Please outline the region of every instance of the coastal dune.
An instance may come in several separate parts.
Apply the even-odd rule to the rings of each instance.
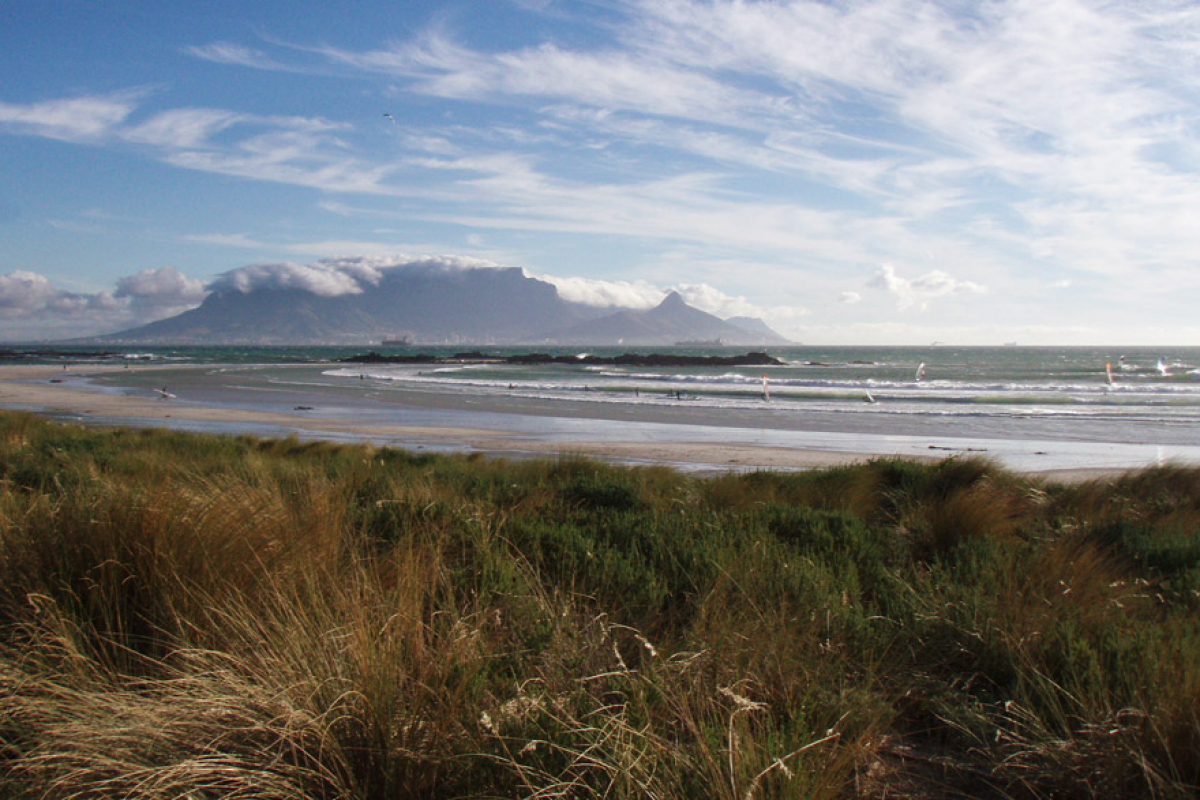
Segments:
[[[1074,486],[1044,484],[972,457],[929,464],[883,458],[845,469],[699,476],[657,467],[625,467],[585,458],[513,460],[446,456],[354,443],[56,424],[29,414],[0,414],[0,797],[590,797],[633,798],[902,797],[1191,797],[1200,783],[1198,552],[1192,535],[1200,520],[1200,468],[1167,467]]]

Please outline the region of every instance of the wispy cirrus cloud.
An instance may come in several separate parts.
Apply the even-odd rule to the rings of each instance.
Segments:
[[[54,99],[25,104],[0,103],[0,127],[16,133],[70,141],[87,141],[105,138],[121,127],[138,106],[139,99],[143,93],[137,90],[117,93]]]
[[[506,98],[557,98],[592,107],[715,122],[733,122],[740,112],[764,106],[770,98],[694,70],[681,69],[670,61],[621,48],[593,52],[567,49],[551,43],[495,54],[484,54],[462,46],[438,32],[431,32],[414,42],[388,49],[360,53],[327,47],[317,51],[334,62],[365,70],[409,78],[415,91],[444,98],[494,101]]]
[[[627,263],[654,266],[654,285],[678,285],[691,266],[666,265],[654,255],[682,247],[711,248],[713,259],[746,264],[729,296],[773,307],[781,294],[797,309],[813,291],[815,315],[907,312],[955,296],[968,305],[986,283],[993,299],[1058,283],[1160,287],[1168,274],[1186,288],[1197,284],[1193,213],[1200,201],[1200,9],[1187,3],[1077,0],[975,4],[870,0],[833,4],[819,0],[613,0],[602,18],[529,2],[536,34],[490,37],[435,24],[402,39],[362,45],[219,41],[187,47],[187,54],[212,64],[250,68],[265,82],[269,72],[309,71],[362,81],[361,96],[387,98],[398,122],[376,128],[317,115],[291,118],[191,106],[153,110],[145,92],[0,105],[0,125],[9,132],[133,148],[181,168],[360,197],[361,212],[348,202],[324,203],[345,227],[315,241],[326,246],[369,247],[371,218],[387,217],[412,241],[432,229],[468,242],[483,228],[506,246],[576,236],[610,237],[638,254]],[[858,291],[866,280],[896,299],[885,308]],[[747,277],[769,267],[797,279]]]
[[[1196,207],[1196,80],[1171,67],[1171,58],[1196,63],[1197,11],[1169,4],[1097,3],[1069,0],[966,7],[876,0],[851,5],[633,0],[618,4],[625,16],[609,42],[586,50],[553,44],[497,52],[476,51],[438,30],[384,50],[358,52],[325,48],[323,56],[364,71],[409,79],[408,91],[481,103],[520,103],[522,99],[543,99],[542,121],[632,146],[682,154],[729,168],[795,173],[811,181],[807,194],[791,201],[810,208],[820,208],[824,187],[852,194],[867,214],[883,210],[914,235],[947,236],[963,243],[969,236],[927,229],[951,212],[956,230],[968,232],[976,249],[1005,257],[1032,256],[1065,269],[1129,274],[1144,268],[1161,250],[1177,253],[1188,237],[1186,224],[1168,209]],[[1100,227],[1124,243],[1098,259],[1084,227]],[[984,223],[993,218],[997,190],[1016,225],[999,232]],[[714,182],[706,195],[716,203],[725,187]]]
[[[388,194],[393,190],[384,185],[384,179],[396,170],[391,164],[376,164],[348,155],[323,135],[285,130],[258,134],[221,148],[171,150],[162,154],[162,160],[185,169],[236,176],[267,182],[304,186],[324,191],[369,194]]]
[[[13,133],[117,146],[132,145],[149,147],[158,160],[186,169],[231,175],[269,182],[306,186],[332,192],[387,193],[384,179],[395,170],[394,164],[374,162],[354,155],[338,134],[349,130],[349,125],[318,117],[256,115],[211,108],[178,108],[138,115],[144,93],[130,92],[115,94],[18,104],[0,103],[0,126]]]
[[[185,108],[161,112],[135,125],[122,130],[120,136],[129,141],[174,149],[184,149],[211,146],[212,137],[240,123],[249,121],[249,116],[225,110],[204,108]]]
[[[269,56],[260,50],[231,42],[222,41],[201,45],[187,46],[183,51],[190,55],[214,63],[239,66],[271,71],[302,71],[293,66],[285,64]]]

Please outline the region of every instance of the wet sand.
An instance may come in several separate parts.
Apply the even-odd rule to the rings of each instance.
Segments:
[[[805,469],[856,463],[885,455],[932,462],[958,453],[991,456],[990,448],[968,442],[926,445],[914,438],[725,427],[710,413],[678,407],[633,407],[529,400],[516,397],[466,396],[440,391],[377,389],[369,381],[359,386],[321,376],[322,365],[254,367],[123,365],[104,364],[67,369],[46,365],[0,365],[0,407],[95,424],[160,426],[212,432],[365,441],[420,450],[494,453],[507,456],[577,454],[631,463],[665,464],[692,470]],[[1112,477],[1140,465],[1127,456],[1099,464],[1086,450],[1073,460],[1069,454],[1047,462],[1048,469],[1034,469],[1018,460],[1016,469],[1062,482]],[[154,390],[165,386],[177,398],[161,399]]]

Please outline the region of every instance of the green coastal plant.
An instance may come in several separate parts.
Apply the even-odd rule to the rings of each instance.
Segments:
[[[1059,797],[1188,797],[1200,788],[1200,469],[1175,465],[1076,486],[1044,483],[972,458],[922,464],[884,459],[823,471],[690,477],[662,468],[626,468],[575,457],[525,462],[418,454],[368,446],[80,427],[0,413],[0,797],[500,797],[723,798],[904,796]]]

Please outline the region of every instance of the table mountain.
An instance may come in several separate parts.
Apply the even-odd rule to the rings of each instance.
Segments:
[[[358,344],[402,337],[423,344],[489,343],[494,344],[672,344],[686,340],[718,340],[729,345],[783,344],[787,341],[773,332],[738,327],[688,305],[673,292],[657,308],[646,310],[602,308],[564,300],[551,283],[528,276],[521,269],[463,265],[452,260],[436,259],[398,263],[345,259],[306,266],[287,264],[255,265],[220,276],[201,305],[178,315],[129,330],[89,339],[98,342],[191,344]]]

